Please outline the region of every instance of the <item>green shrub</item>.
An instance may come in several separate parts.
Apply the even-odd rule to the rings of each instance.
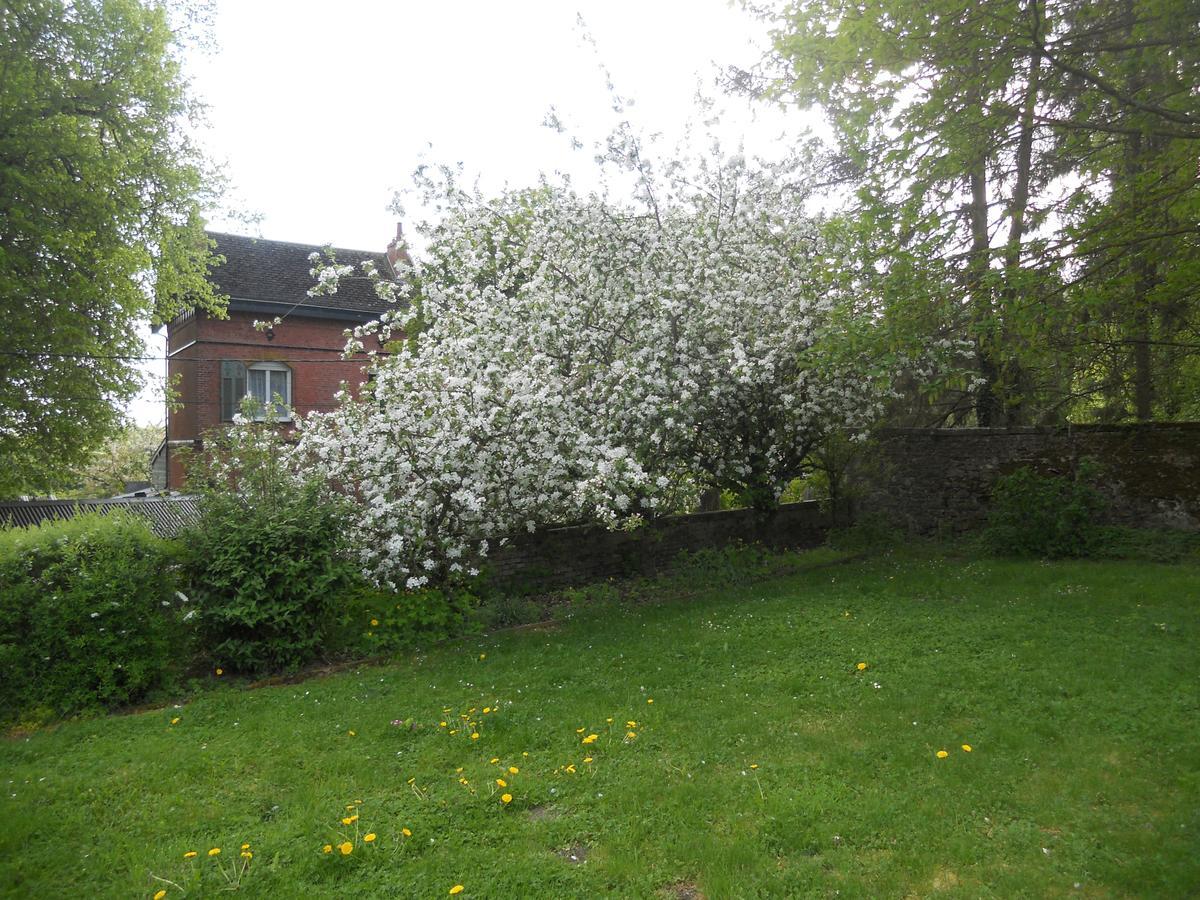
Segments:
[[[463,632],[479,600],[468,590],[454,587],[428,588],[400,593],[362,586],[348,594],[346,605],[349,614],[347,650],[377,654],[393,653],[453,637]]]
[[[343,519],[336,507],[322,500],[316,484],[277,487],[270,501],[253,502],[233,492],[209,492],[202,498],[200,522],[185,536],[189,546],[188,580],[196,611],[195,626],[200,651],[213,666],[254,674],[294,670],[320,655],[336,626],[340,599],[358,579],[354,568],[339,552]]]
[[[265,422],[242,421],[209,437],[207,455],[191,460],[188,483],[200,492],[200,520],[184,537],[191,553],[186,572],[196,611],[195,625],[199,651],[213,667],[254,674],[294,670],[320,655],[337,629],[344,594],[360,582],[357,571],[343,552],[344,508],[323,495],[321,484],[300,477],[288,466],[289,447],[272,415]]]
[[[184,640],[176,599],[175,548],[154,535],[143,520],[128,515],[87,513],[69,520],[48,522],[36,527],[0,531],[0,719],[41,718],[95,708],[111,708],[138,702],[170,682]]]
[[[998,554],[1049,558],[1093,556],[1102,541],[1103,531],[1096,520],[1104,506],[1101,494],[1088,483],[1098,473],[1095,462],[1083,459],[1072,477],[1042,475],[1027,466],[997,480],[983,537],[988,549]]]

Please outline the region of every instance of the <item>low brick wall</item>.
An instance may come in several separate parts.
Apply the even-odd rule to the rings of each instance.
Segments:
[[[669,564],[681,552],[724,546],[738,541],[762,543],[779,548],[816,546],[822,542],[829,524],[817,501],[783,505],[774,513],[765,516],[747,509],[710,512],[662,517],[632,532],[611,532],[596,526],[551,528],[520,537],[491,555],[489,569],[498,582],[512,584],[528,582],[548,587],[584,584],[609,578],[652,574]]]
[[[1070,474],[1083,456],[1095,459],[1102,469],[1099,486],[1109,503],[1108,521],[1122,525],[1200,530],[1200,422],[999,429],[890,429],[881,434],[877,452],[859,473],[857,517],[871,513],[915,532],[960,531],[983,524],[995,478],[1027,465],[1044,474]]]

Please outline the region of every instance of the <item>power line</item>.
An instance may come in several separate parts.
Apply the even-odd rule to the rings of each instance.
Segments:
[[[215,357],[114,355],[17,351],[8,351],[0,350],[0,356],[14,357],[32,360],[44,359],[93,360],[110,360],[134,362],[169,361],[218,362],[252,358],[235,356]],[[314,348],[312,349],[299,349],[300,353],[338,353],[337,358],[315,358],[290,356],[290,361],[297,363],[369,363],[373,358],[364,355],[346,359],[339,351]],[[389,356],[388,352],[382,351],[377,356]],[[261,361],[272,361],[267,358]]]

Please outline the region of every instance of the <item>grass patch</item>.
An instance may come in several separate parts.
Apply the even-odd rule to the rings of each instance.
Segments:
[[[397,663],[250,691],[223,684],[180,708],[75,722],[0,743],[0,894],[44,897],[69,890],[95,897],[211,895],[234,881],[250,896],[443,896],[460,883],[463,897],[894,896],[1187,896],[1200,889],[1199,567],[1141,562],[1033,562],[946,558],[924,552],[796,571],[767,581],[688,594],[686,602],[640,603],[603,591],[567,606],[553,630],[517,630],[443,646]],[[239,862],[243,842],[254,859]]]

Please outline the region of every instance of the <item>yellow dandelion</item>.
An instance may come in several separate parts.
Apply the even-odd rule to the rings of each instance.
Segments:
[[[944,759],[948,757],[948,753],[945,749],[937,751],[936,756],[939,759]]]
[[[370,623],[372,627],[378,627],[379,623],[379,619],[372,619],[371,618]]]
[[[353,730],[349,730],[348,732],[349,736],[356,736],[356,732]]]
[[[585,757],[583,760],[584,763],[589,763],[593,762],[593,758],[591,757]]]
[[[758,764],[751,764],[749,769],[755,770],[760,767],[759,766]]]
[[[186,859],[190,859],[194,858],[198,855],[196,851],[187,851],[182,857]]]
[[[454,770],[456,774],[461,774],[463,771],[463,767],[458,767]]]
[[[221,853],[221,849],[218,847],[214,847],[208,851],[208,857],[215,857]]]
[[[961,749],[965,752],[970,753],[973,749],[971,745],[967,744],[963,744]]]
[[[332,852],[333,848],[331,844],[327,844],[322,847],[322,853],[328,854]]]
[[[507,783],[503,778],[499,778],[495,780],[497,785],[502,788],[507,787]]]
[[[528,757],[530,753],[526,752],[522,752],[522,756],[524,757]]]
[[[447,727],[448,722],[444,721],[440,721],[439,724],[440,727]]]
[[[630,740],[634,740],[637,736],[636,732],[632,731],[628,731],[626,735],[626,739]]]
[[[470,736],[471,740],[477,740],[480,738],[480,734],[477,732],[473,732]]]
[[[455,895],[461,893],[464,889],[463,885],[457,884],[450,888],[448,893],[451,895]]]
[[[240,849],[244,851],[249,850],[250,848],[250,844],[248,843],[244,843],[241,847]]]
[[[576,730],[577,733],[583,733],[586,729],[582,727],[577,729]]]
[[[519,774],[519,768],[515,766],[510,766],[508,770],[509,773],[514,775]]]
[[[221,668],[216,668],[214,673],[218,676],[222,676],[223,674],[223,669]]]
[[[482,660],[486,659],[486,653],[482,653],[479,655],[479,659]]]
[[[513,799],[511,793],[504,793],[501,797],[502,803],[507,804],[511,803],[512,799]]]
[[[614,719],[612,717],[608,717],[606,720],[606,722],[610,724],[613,723]]]
[[[483,712],[485,714],[490,714],[491,710],[491,707],[484,707]]]
[[[346,841],[338,845],[338,848],[342,855],[348,855],[352,853],[353,849],[353,845],[350,841]]]
[[[456,729],[452,729],[447,732],[451,735],[455,735],[458,731]]]
[[[570,764],[565,767],[565,771],[572,774],[576,773],[576,768],[574,764]]]
[[[366,834],[363,838],[363,841],[367,843],[375,842],[377,836],[374,832]]]
[[[165,889],[161,889],[153,895],[153,900],[162,900],[167,896],[167,892]]]
[[[253,858],[252,852],[248,851],[243,851],[240,853],[240,857],[249,860]]]
[[[179,718],[181,717],[175,717],[170,720],[170,725],[175,725],[179,723],[181,719]]]
[[[588,735],[582,739],[581,743],[585,745],[594,743],[598,739],[598,735],[593,733]]]
[[[345,808],[346,808],[347,811],[353,811],[355,808],[354,804],[347,804]]]
[[[493,758],[488,762],[491,764],[495,764],[499,762],[499,758]]]
[[[631,720],[626,722],[626,728],[632,729],[637,727],[637,722]]]
[[[404,826],[401,830],[401,834],[405,837],[411,837],[412,833],[410,829]]]
[[[864,662],[859,662],[856,666],[857,671],[862,671],[868,669],[868,663]]]
[[[653,698],[648,698],[647,700],[647,704],[653,704],[654,702]]]

